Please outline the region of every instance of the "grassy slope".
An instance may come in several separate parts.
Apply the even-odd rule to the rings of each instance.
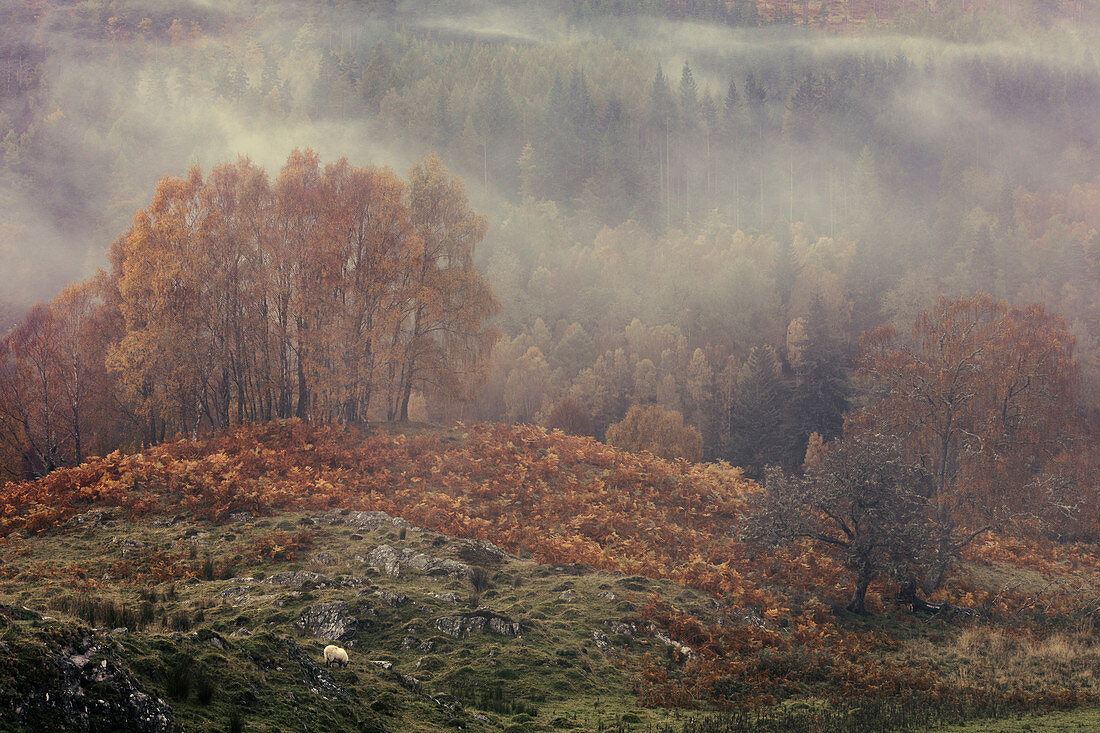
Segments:
[[[471,610],[468,580],[408,573],[394,578],[369,567],[362,557],[379,544],[463,561],[463,547],[436,533],[413,529],[402,539],[392,524],[366,532],[344,525],[339,516],[294,513],[249,522],[233,521],[219,526],[185,520],[166,526],[109,519],[101,526],[44,536],[24,546],[20,556],[3,558],[10,578],[0,583],[0,602],[36,610],[48,616],[45,620],[4,621],[0,639],[33,645],[64,627],[84,625],[84,620],[57,608],[90,583],[69,576],[39,584],[33,581],[45,566],[86,568],[85,576],[102,578],[102,571],[143,550],[165,548],[200,566],[207,556],[217,562],[238,556],[237,549],[274,530],[297,531],[312,520],[313,544],[294,561],[244,563],[231,580],[186,580],[156,584],[153,620],[113,637],[142,688],[168,701],[186,731],[225,724],[235,709],[243,714],[249,731],[296,730],[303,720],[314,720],[328,730],[362,730],[376,721],[389,730],[499,730],[517,722],[533,728],[595,729],[626,719],[651,724],[669,717],[662,711],[638,709],[631,689],[632,671],[646,652],[667,656],[666,646],[645,635],[616,637],[606,622],[637,620],[636,610],[654,593],[705,614],[709,601],[704,594],[665,582],[561,566],[551,566],[512,557],[487,563],[493,583],[479,603],[521,623],[523,631],[516,639],[485,632],[454,639],[432,628],[434,619]],[[331,702],[312,692],[284,647],[290,637],[318,662],[326,641],[312,636],[292,623],[306,607],[341,599],[369,624],[348,646],[352,662],[346,669],[332,668],[333,679],[350,693],[349,702]],[[279,587],[249,580],[299,568],[365,584],[360,588]],[[137,583],[98,580],[87,595],[135,610],[152,594]],[[189,692],[172,694],[170,678],[185,655],[194,659]],[[392,661],[394,670],[417,677],[425,694],[415,694],[371,661]],[[467,710],[451,713],[424,695],[454,695]],[[240,584],[256,589],[244,598],[217,600],[217,592]],[[405,593],[409,603],[393,608],[374,593],[377,589]],[[432,652],[403,648],[402,640],[411,635],[436,646]],[[209,703],[199,702],[200,676],[211,679],[215,691]],[[592,640],[596,629],[608,634],[614,649],[604,652]],[[12,665],[0,667],[0,690],[14,685]],[[98,619],[104,632],[123,619]],[[12,729],[0,716],[0,731]]]

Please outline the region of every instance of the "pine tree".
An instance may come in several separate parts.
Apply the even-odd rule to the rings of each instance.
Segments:
[[[779,361],[773,348],[769,346],[759,346],[752,349],[742,368],[738,378],[739,393],[730,415],[730,444],[726,453],[731,462],[744,468],[749,477],[760,477],[766,465],[792,465],[796,446],[791,438],[791,422],[789,413],[790,389],[781,378]]]

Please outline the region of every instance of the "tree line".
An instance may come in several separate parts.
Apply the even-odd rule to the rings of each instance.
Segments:
[[[498,308],[490,288],[473,264],[475,247],[485,234],[486,220],[470,209],[462,183],[431,156],[412,168],[405,182],[387,168],[350,166],[345,159],[322,167],[318,155],[309,150],[293,152],[274,181],[247,159],[214,168],[205,178],[196,166],[185,176],[161,179],[150,205],[136,214],[130,229],[109,248],[110,270],[69,288],[50,304],[37,306],[0,344],[0,436],[9,453],[8,472],[37,475],[118,445],[155,443],[175,434],[194,435],[239,424],[296,416],[318,422],[360,421],[374,414],[392,420],[407,420],[412,393],[432,390],[460,400],[476,381],[497,333],[486,321]]]

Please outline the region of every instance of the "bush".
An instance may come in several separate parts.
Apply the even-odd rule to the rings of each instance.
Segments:
[[[655,405],[645,407],[636,405],[630,408],[623,420],[608,427],[606,437],[608,444],[636,453],[647,451],[656,456],[667,459],[683,458],[691,462],[699,462],[702,457],[702,436],[693,426],[684,425],[681,413],[667,410]]]

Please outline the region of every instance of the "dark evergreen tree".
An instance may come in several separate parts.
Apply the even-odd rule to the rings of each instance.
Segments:
[[[766,465],[781,465],[789,468],[796,465],[796,441],[792,439],[792,423],[790,413],[790,388],[782,379],[779,361],[773,348],[769,346],[759,346],[751,349],[738,377],[738,395],[730,415],[730,441],[727,456],[731,463],[743,467],[749,476],[755,478],[762,476]]]
[[[815,293],[805,319],[806,343],[794,368],[796,380],[793,401],[793,410],[797,421],[800,444],[803,450],[810,434],[816,432],[826,440],[839,436],[843,427],[843,416],[850,405],[851,381],[848,359],[843,348],[829,330],[826,311],[819,293]]]

